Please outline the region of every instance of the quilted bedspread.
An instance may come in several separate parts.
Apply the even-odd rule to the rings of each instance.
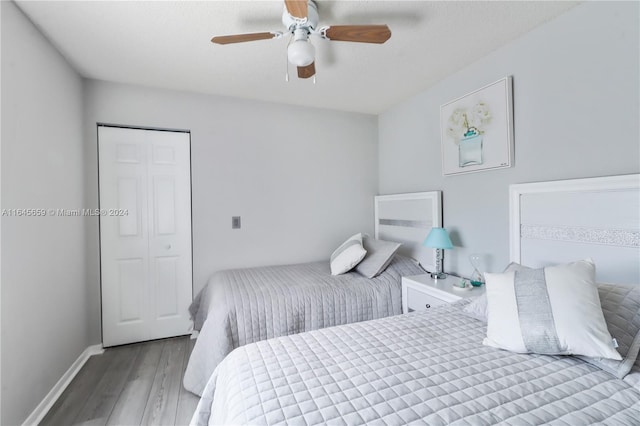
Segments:
[[[437,307],[431,310],[324,329],[255,343],[235,350],[218,367],[207,385],[192,421],[195,425],[218,424],[368,424],[489,425],[498,423],[516,425],[551,424],[572,426],[599,423],[614,425],[640,425],[640,392],[629,384],[575,357],[516,354],[481,345],[486,325],[462,315],[461,308],[469,301]]]
[[[207,286],[197,297],[190,309],[194,319],[195,329],[201,329],[184,375],[184,385],[187,390],[200,395],[215,368],[233,349],[246,344],[276,337],[343,324],[395,315],[401,313],[401,277],[425,272],[407,257],[395,256],[388,268],[380,276],[370,279],[354,272],[336,276],[331,276],[328,262],[229,270],[214,274]]]

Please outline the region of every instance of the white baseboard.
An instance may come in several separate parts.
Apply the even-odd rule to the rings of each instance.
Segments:
[[[80,370],[87,361],[90,356],[102,354],[104,350],[101,344],[88,346],[74,362],[53,387],[31,414],[27,418],[23,423],[23,426],[27,426],[38,425]]]

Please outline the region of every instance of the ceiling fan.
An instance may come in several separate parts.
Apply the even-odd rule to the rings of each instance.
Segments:
[[[218,44],[228,44],[276,38],[280,38],[287,34],[291,34],[291,40],[287,49],[288,61],[297,67],[298,78],[308,78],[315,75],[315,49],[308,38],[312,35],[332,41],[344,41],[382,44],[390,38],[391,32],[387,25],[343,25],[318,27],[319,17],[315,0],[284,0],[285,5],[282,18],[286,31],[265,32],[212,37],[211,42]]]

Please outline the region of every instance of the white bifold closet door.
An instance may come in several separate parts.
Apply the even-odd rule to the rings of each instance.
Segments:
[[[190,133],[98,126],[99,163],[100,239],[103,346],[111,346],[187,334],[190,328],[188,307],[192,300],[191,190],[190,183]]]

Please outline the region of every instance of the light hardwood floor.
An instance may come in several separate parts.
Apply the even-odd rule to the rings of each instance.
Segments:
[[[195,340],[184,337],[167,339],[106,349],[104,353],[90,358],[44,418],[40,425],[66,426],[79,424],[132,426],[139,425],[188,425],[199,398],[185,390],[182,385],[182,379]]]

